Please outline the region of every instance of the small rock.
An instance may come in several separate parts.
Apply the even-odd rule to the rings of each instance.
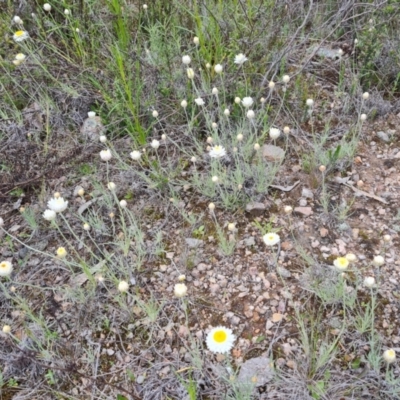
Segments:
[[[277,269],[277,271],[281,277],[286,278],[292,277],[291,276],[290,270],[289,272],[286,268],[285,268],[281,266],[278,266]]]
[[[201,263],[197,265],[197,270],[201,272],[206,270],[207,269],[207,265],[205,263]]]
[[[357,239],[358,238],[360,229],[356,228],[353,228],[352,231],[352,235],[353,239]]]
[[[297,367],[297,365],[295,361],[294,360],[291,360],[287,361],[286,365],[290,368],[292,369],[296,369]]]
[[[272,316],[272,320],[274,323],[279,322],[282,320],[283,316],[281,313],[274,313]]]
[[[239,325],[240,321],[240,318],[238,316],[234,316],[230,319],[230,323],[235,326]]]
[[[143,375],[141,375],[136,378],[136,383],[141,384],[144,382],[145,378],[145,376]]]
[[[98,141],[99,140],[99,136],[104,134],[105,130],[105,128],[102,123],[100,117],[97,116],[93,118],[87,118],[84,122],[80,130],[81,134],[87,139],[94,141]]]
[[[325,237],[327,236],[329,232],[328,229],[327,229],[323,227],[323,228],[320,229],[320,235],[321,237]]]
[[[270,330],[272,328],[274,324],[271,320],[267,320],[266,325],[266,330]]]
[[[264,158],[268,161],[276,162],[277,161],[282,161],[285,155],[285,153],[283,149],[277,146],[271,145],[264,145],[262,149],[262,154]]]
[[[381,131],[377,132],[377,134],[378,138],[382,140],[382,141],[387,143],[390,142],[390,138],[389,138],[388,134],[382,131]]]
[[[251,237],[244,239],[243,238],[243,242],[247,248],[248,247],[255,246],[255,239],[252,235]]]
[[[248,212],[253,216],[259,216],[263,215],[263,214],[266,209],[265,205],[263,203],[257,202],[251,202],[246,205],[246,212]]]
[[[287,251],[292,249],[293,248],[293,244],[289,242],[285,241],[281,243],[281,248],[283,251]]]
[[[237,379],[238,383],[247,384],[251,383],[257,387],[265,385],[267,382],[271,381],[273,376],[273,372],[271,368],[271,362],[268,357],[263,356],[253,358],[246,361],[242,364],[239,374]]]
[[[318,242],[320,241],[316,240],[314,242],[313,240],[311,244],[312,248],[314,248],[318,247],[320,243]]]
[[[302,198],[299,200],[299,204],[302,208],[303,207],[307,206],[307,200]]]
[[[314,194],[313,193],[310,189],[306,188],[303,188],[302,191],[302,197],[312,199],[314,198]]]
[[[294,210],[295,213],[301,214],[305,216],[309,216],[313,214],[312,208],[310,207],[296,207]]]
[[[192,238],[185,238],[185,241],[189,248],[194,248],[198,247],[203,244],[203,240]]]
[[[215,294],[219,292],[220,290],[220,286],[217,284],[211,284],[210,286],[210,290],[212,294]]]
[[[115,352],[115,351],[111,349],[107,349],[107,354],[110,356],[114,354]]]

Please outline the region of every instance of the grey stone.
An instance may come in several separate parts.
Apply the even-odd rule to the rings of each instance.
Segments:
[[[291,273],[286,268],[278,266],[277,268],[277,272],[284,278],[288,278],[291,277]]]
[[[98,141],[99,140],[99,136],[104,134],[105,130],[105,128],[102,123],[100,117],[97,116],[93,118],[87,118],[84,122],[80,130],[81,133],[86,139],[94,141]]]
[[[377,134],[378,138],[387,143],[390,142],[390,139],[387,133],[383,132],[384,131],[381,131],[377,132]]]
[[[246,247],[256,246],[255,245],[255,239],[252,235],[251,237],[243,239],[243,242]]]
[[[311,207],[296,207],[294,210],[295,213],[301,214],[305,216],[309,216],[314,213],[313,212]]]
[[[307,205],[307,200],[303,198],[302,197],[299,201],[299,205],[302,207],[308,206]]]
[[[272,162],[282,161],[285,155],[285,151],[281,148],[277,146],[273,145],[264,145],[262,148],[262,154],[264,158],[268,161],[274,161]]]
[[[303,188],[302,191],[302,197],[312,199],[314,198],[314,194],[313,193],[310,189],[307,188]]]
[[[185,238],[185,241],[189,248],[196,248],[202,245],[203,244],[203,240],[192,238]]]
[[[251,202],[246,205],[246,211],[250,213],[253,216],[261,216],[264,212],[266,209],[265,205],[263,203],[257,202]]]
[[[253,358],[248,360],[242,364],[238,377],[238,383],[244,385],[248,385],[258,387],[265,385],[268,382],[272,380],[273,375],[273,371],[271,368],[271,363],[270,359],[264,356]]]

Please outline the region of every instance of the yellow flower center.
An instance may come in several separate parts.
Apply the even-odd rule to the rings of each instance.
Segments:
[[[339,264],[341,265],[339,266],[347,266],[348,264],[348,260],[346,259],[347,258],[341,257],[337,259]]]
[[[15,31],[15,36],[20,37],[18,36],[23,36],[25,32],[21,30],[20,30],[16,32]]]
[[[7,263],[3,262],[1,263],[0,264],[0,268],[7,268]]]
[[[227,335],[225,331],[219,330],[220,331],[216,331],[213,336],[214,341],[218,343],[222,343],[226,341],[227,339]]]

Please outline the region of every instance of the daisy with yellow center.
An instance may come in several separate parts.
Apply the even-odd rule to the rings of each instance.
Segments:
[[[227,353],[232,349],[234,342],[236,338],[231,329],[220,326],[219,327],[213,328],[208,334],[206,339],[206,343],[208,348],[211,352],[218,353]]]
[[[56,252],[58,258],[62,259],[66,257],[67,256],[67,252],[65,248],[63,247],[59,247]]]
[[[271,232],[264,235],[263,238],[264,243],[268,246],[272,246],[279,243],[280,242],[280,238],[278,234]]]
[[[221,158],[225,156],[226,155],[226,151],[224,147],[219,145],[215,145],[214,148],[213,146],[209,152],[210,157],[213,158]]]
[[[28,32],[21,30],[17,31],[16,31],[13,36],[14,41],[19,42],[20,42],[27,39],[29,36]]]
[[[7,261],[2,261],[0,264],[0,276],[9,276],[11,273],[13,268],[11,262]]]
[[[342,272],[346,270],[348,268],[349,264],[349,260],[345,257],[337,257],[339,258],[335,259],[333,263],[338,272]]]
[[[389,364],[394,363],[396,360],[396,354],[394,349],[389,349],[385,351],[384,350],[383,356],[384,360]]]

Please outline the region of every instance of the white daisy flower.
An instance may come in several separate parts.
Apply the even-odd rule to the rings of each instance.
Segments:
[[[187,287],[184,283],[179,283],[174,286],[174,295],[179,298],[182,297],[186,296],[188,288]]]
[[[11,273],[13,269],[11,262],[7,261],[2,261],[0,264],[0,276],[9,276]]]
[[[62,259],[66,257],[67,256],[67,252],[65,248],[64,247],[60,247],[56,250],[56,254],[59,259]]]
[[[141,157],[141,152],[136,150],[135,150],[131,152],[130,155],[133,160],[139,160]]]
[[[220,326],[215,328],[211,329],[207,336],[206,341],[207,346],[210,351],[216,353],[227,353],[232,349],[234,342],[236,338],[231,329]]]
[[[108,161],[112,158],[112,154],[110,150],[108,149],[100,151],[100,158],[104,161]]]
[[[383,353],[383,357],[385,361],[389,364],[395,362],[396,360],[396,354],[394,349],[388,349]]]
[[[26,59],[26,55],[25,55],[22,53],[18,53],[15,57],[16,60],[21,62],[25,60]]]
[[[155,149],[158,149],[160,145],[160,142],[158,140],[154,139],[153,139],[151,143],[151,147]]]
[[[217,64],[216,66],[215,64],[214,70],[217,74],[221,73],[223,70],[223,66],[221,64]]]
[[[195,103],[199,106],[203,106],[205,104],[204,100],[200,97],[199,97],[195,99]]]
[[[248,117],[246,118],[253,119],[255,116],[255,114],[253,110],[249,110],[246,115]]]
[[[370,276],[371,277],[365,277],[364,282],[363,281],[364,286],[368,288],[372,288],[376,286],[376,283],[375,278]]]
[[[118,290],[121,292],[127,292],[129,288],[129,286],[128,282],[124,281],[120,281],[118,285]]]
[[[245,62],[248,60],[247,57],[243,54],[241,53],[235,56],[235,58],[234,63],[241,66]]]
[[[242,105],[246,108],[248,108],[252,106],[254,102],[252,98],[250,97],[244,97],[242,101]]]
[[[373,260],[373,264],[378,267],[383,265],[385,261],[383,257],[379,255],[377,256],[375,256]]]
[[[10,333],[11,331],[11,327],[8,325],[4,325],[2,329],[2,332],[6,334]]]
[[[345,257],[339,257],[335,259],[333,263],[335,267],[339,272],[343,272],[344,271],[348,268],[349,264],[349,260]]]
[[[65,201],[62,196],[57,198],[53,198],[48,201],[47,205],[49,209],[57,213],[57,212],[61,213],[61,212],[65,211],[68,205],[68,201]],[[46,211],[47,211],[46,209],[45,213],[46,215]]]
[[[186,55],[185,55],[183,56],[182,57],[182,63],[186,65],[189,65],[191,61],[191,60],[190,56]]]
[[[43,218],[47,220],[47,221],[51,221],[55,219],[56,217],[56,212],[53,210],[47,209],[43,214]]]
[[[226,155],[226,151],[224,147],[219,145],[214,145],[209,152],[210,157],[213,158],[221,158],[225,156]]]
[[[280,238],[278,234],[271,232],[264,235],[263,238],[264,243],[268,246],[274,246],[274,245],[279,243],[280,242]]]
[[[189,79],[194,79],[195,74],[193,69],[191,68],[187,68],[187,75]]]
[[[279,129],[275,128],[270,128],[269,134],[271,139],[275,140],[279,137],[281,133]]]
[[[13,36],[14,41],[19,42],[26,40],[29,36],[29,35],[27,31],[19,30],[20,31],[16,31]]]

